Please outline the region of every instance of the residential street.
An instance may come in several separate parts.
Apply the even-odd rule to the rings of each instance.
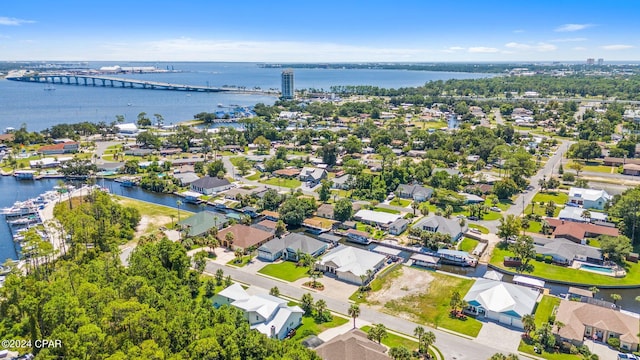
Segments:
[[[491,346],[483,343],[482,338],[472,340],[436,329],[432,329],[423,324],[419,324],[397,317],[382,313],[361,304],[361,313],[359,318],[370,323],[382,323],[388,328],[397,332],[412,335],[414,330],[418,326],[422,326],[436,333],[436,346],[441,350],[445,359],[466,360],[488,359],[497,352],[517,352],[517,344],[511,344],[507,341],[493,342]],[[281,294],[291,298],[300,299],[304,293],[311,292],[315,300],[321,299],[325,300],[329,309],[345,315],[351,303],[327,296],[321,292],[317,292],[292,286],[285,282],[265,277],[236,268],[208,261],[204,272],[213,275],[217,269],[223,269],[226,275],[230,275],[234,280],[262,288],[267,289],[277,286]]]

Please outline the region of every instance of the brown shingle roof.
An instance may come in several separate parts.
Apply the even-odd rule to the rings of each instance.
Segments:
[[[347,359],[370,360],[389,360],[391,358],[385,354],[387,348],[382,345],[376,343],[368,339],[366,333],[358,329],[353,329],[348,332],[338,336],[314,349],[323,360],[340,360]]]
[[[584,336],[585,326],[592,326],[602,330],[611,331],[620,334],[621,340],[627,342],[635,344],[639,342],[638,334],[640,331],[640,322],[635,318],[615,310],[585,303],[562,300],[556,314],[556,320],[566,324],[561,329],[559,333],[563,338],[582,341]]]
[[[615,228],[586,223],[580,223],[550,218],[545,219],[554,230],[553,235],[556,237],[570,236],[580,240],[584,239],[588,234],[597,235],[619,236],[619,231]]]
[[[236,224],[218,232],[217,237],[220,242],[226,241],[226,235],[229,231],[234,234],[233,247],[238,248],[246,249],[252,246],[259,246],[274,237],[274,235],[265,231],[240,224]]]

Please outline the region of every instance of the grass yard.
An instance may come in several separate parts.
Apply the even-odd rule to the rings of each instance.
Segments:
[[[298,266],[297,267],[296,263],[289,261],[283,261],[283,262],[271,264],[268,264],[258,271],[259,273],[280,279],[285,281],[292,282],[297,280],[308,276],[308,267]]]
[[[233,165],[237,167],[240,163],[242,159],[245,159],[245,157],[241,156],[238,156],[234,157],[230,157],[229,160]]]
[[[470,228],[479,230],[482,234],[487,234],[489,233],[489,229],[481,225],[475,224],[468,224],[469,229]]]
[[[411,204],[411,200],[403,199],[397,197],[395,198],[389,202],[390,205],[395,206],[406,207],[410,205]]]
[[[525,231],[535,233],[540,233],[542,228],[542,222],[534,221],[529,221],[529,228]]]
[[[479,241],[477,240],[465,237],[459,244],[458,246],[458,250],[463,251],[469,252],[469,253],[475,249],[475,248],[479,243]]]
[[[527,205],[526,209],[525,210],[525,214],[529,214],[533,213],[540,216],[545,217],[547,216],[545,206],[541,206],[540,204],[536,202],[535,205],[531,204]],[[554,210],[554,217],[557,217],[561,209],[560,207],[556,206]]]
[[[236,260],[235,258],[226,263],[228,265],[230,265],[238,267],[242,267],[246,266],[253,257],[247,256],[243,256],[241,262],[236,262]]]
[[[541,301],[537,305],[534,316],[535,316],[535,324],[538,329],[543,323],[548,322],[549,315],[552,315],[554,308],[560,304],[560,299],[554,296],[544,295]]]
[[[296,329],[296,334],[291,339],[286,341],[292,341],[298,343],[307,337],[311,335],[317,335],[326,330],[332,328],[337,327],[343,325],[349,321],[349,319],[333,315],[333,319],[329,322],[321,323],[317,323],[313,317],[309,316],[303,316],[302,321],[302,325]]]
[[[540,202],[549,203],[547,202],[552,201],[558,205],[563,205],[568,201],[569,197],[567,193],[561,192],[539,192],[533,197],[533,201],[539,205]]]
[[[580,270],[533,260],[528,264],[533,265],[533,271],[524,275],[531,275],[546,279],[560,281],[571,282],[590,286],[593,285],[597,286],[602,285],[635,285],[640,284],[640,263],[634,263],[626,262],[625,268],[627,272],[626,276],[622,278],[615,278],[613,277]],[[512,256],[514,254],[500,244],[494,248],[490,263],[504,269],[515,271],[515,268],[508,268],[503,265],[503,258],[506,256]]]
[[[298,180],[296,179],[274,178],[259,181],[262,183],[281,187],[294,188],[300,187],[302,183]]]
[[[373,209],[375,211],[388,213],[393,214],[400,214],[401,212],[397,210],[393,209],[384,208],[380,207],[377,207]]]
[[[248,180],[255,181],[259,180],[262,175],[263,174],[259,171],[255,171],[252,175],[246,176],[247,181]]]
[[[418,350],[418,341],[391,332],[387,330],[387,336],[380,342],[384,345],[390,348],[395,347],[399,347],[401,346],[413,352]],[[428,349],[428,351],[432,358],[436,358],[434,351],[433,346]],[[367,333],[372,327],[367,325],[359,329]],[[417,357],[413,357],[412,359],[417,359]]]
[[[433,277],[424,291],[392,299],[381,305],[381,310],[392,315],[406,314],[410,319],[419,323],[431,324],[436,327],[443,327],[465,335],[476,337],[482,327],[482,323],[472,317],[462,320],[450,317],[450,297],[454,290],[459,291],[464,297],[475,281],[471,279],[465,279],[429,271],[429,276]],[[404,270],[402,266],[396,266],[376,278],[371,284],[371,293],[390,288],[397,279],[401,278]],[[357,299],[361,302],[367,302],[367,296],[361,299]],[[357,296],[360,292],[356,292],[352,297]]]
[[[194,213],[184,210],[179,210],[175,208],[151,203],[124,197],[116,196],[115,197],[118,203],[124,206],[136,208],[142,217],[141,222],[142,226],[146,221],[149,225],[148,227],[153,229],[154,231],[163,226],[167,226],[173,221],[177,221],[180,214],[180,219],[184,219]],[[149,232],[148,229],[144,232]]]

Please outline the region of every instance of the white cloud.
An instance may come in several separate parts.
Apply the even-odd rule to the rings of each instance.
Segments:
[[[452,53],[460,51],[466,49],[463,47],[455,46],[451,46],[444,50],[441,51],[447,53]]]
[[[555,51],[558,48],[552,44],[543,43],[541,42],[533,45],[514,42],[506,43],[505,47],[512,49],[523,50],[527,51],[528,50],[543,52]]]
[[[593,24],[564,24],[554,30],[556,32],[571,32],[583,30],[585,29],[593,26]]]
[[[572,50],[579,51],[584,51],[588,49],[585,47],[573,47]]]
[[[588,40],[586,39],[588,38],[578,37],[576,38],[563,38],[548,40],[551,42],[559,43],[566,42],[580,42]]]
[[[468,52],[473,53],[495,53],[499,51],[497,48],[489,47],[485,47],[482,46],[478,47],[470,47],[468,50]]]
[[[602,49],[609,50],[624,50],[633,48],[635,47],[631,45],[621,44],[611,44],[613,45],[608,45],[602,46]]]
[[[36,21],[13,18],[6,17],[0,16],[0,25],[11,26],[17,26],[28,23],[33,23]]]

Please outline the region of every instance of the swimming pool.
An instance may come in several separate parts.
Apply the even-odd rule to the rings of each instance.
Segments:
[[[590,271],[600,272],[602,273],[611,274],[614,272],[613,268],[606,267],[594,266],[583,264],[580,267],[580,269]]]

